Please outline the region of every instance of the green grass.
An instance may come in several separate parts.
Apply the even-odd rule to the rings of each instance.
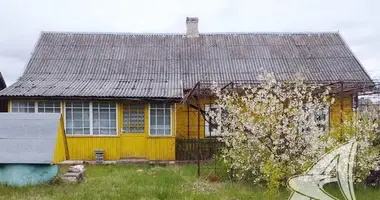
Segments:
[[[195,199],[199,200],[206,199],[229,199],[265,199],[264,193],[265,189],[242,182],[231,182],[227,179],[217,183],[208,182],[205,178],[197,178],[197,169],[195,165],[187,165],[160,167],[156,166],[120,165],[91,165],[86,167],[86,180],[78,184],[57,183],[19,188],[4,186],[0,186],[0,199],[66,199],[88,199],[90,200],[103,199]],[[358,199],[379,199],[380,195],[380,190],[362,188],[357,194]],[[279,199],[287,199],[291,192],[284,190],[279,193],[280,195]],[[328,188],[336,193],[339,189],[332,186]],[[205,176],[209,173],[207,170],[202,170]]]

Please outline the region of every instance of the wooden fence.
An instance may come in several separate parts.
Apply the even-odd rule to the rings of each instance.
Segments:
[[[199,144],[200,156],[200,160],[209,160],[213,158],[213,157],[224,144],[224,143],[219,141],[215,138],[199,139],[195,139],[177,138],[176,141],[176,160],[181,161],[194,161],[198,159],[198,146]]]

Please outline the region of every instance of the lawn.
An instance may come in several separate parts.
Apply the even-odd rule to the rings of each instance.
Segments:
[[[186,165],[161,167],[157,166],[139,165],[91,165],[86,167],[86,180],[78,184],[68,184],[58,181],[50,184],[17,188],[4,186],[0,186],[0,199],[69,199],[88,199],[92,200],[101,199],[208,199],[226,199],[230,200],[257,199],[265,199],[263,192],[266,189],[240,182],[231,182],[227,180],[223,180],[220,182],[210,182],[203,178],[197,178],[196,174],[197,170],[196,165]],[[379,199],[380,195],[380,190],[361,188],[357,193],[357,199]],[[290,193],[289,191],[285,190],[280,192],[280,199],[287,199]],[[329,190],[338,194],[338,188],[330,185]],[[209,172],[203,170],[206,176]]]

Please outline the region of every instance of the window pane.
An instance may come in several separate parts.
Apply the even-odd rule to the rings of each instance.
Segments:
[[[160,109],[157,110],[157,115],[159,116],[163,116],[164,114],[164,110]]]
[[[70,128],[66,128],[66,134],[72,134],[72,129]]]
[[[165,116],[165,125],[170,125],[170,116]]]
[[[156,124],[156,117],[152,117],[152,115],[150,121],[151,126],[155,126]]]
[[[111,133],[110,131],[110,135],[117,135],[117,133],[116,128],[110,129]]]
[[[156,120],[157,118],[157,126],[165,125],[164,124],[164,117],[158,116],[157,116]]]
[[[164,135],[165,131],[164,129],[157,129],[156,132],[157,135]]]
[[[90,133],[90,128],[84,128],[83,130],[85,135],[89,135]]]

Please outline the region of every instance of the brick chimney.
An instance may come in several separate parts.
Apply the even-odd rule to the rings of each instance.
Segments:
[[[187,28],[186,32],[186,36],[189,37],[199,37],[198,22],[199,21],[198,17],[187,17],[186,20],[186,28]]]

